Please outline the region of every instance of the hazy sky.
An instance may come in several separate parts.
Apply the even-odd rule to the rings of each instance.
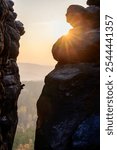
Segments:
[[[20,41],[20,46],[21,44],[20,50],[20,54],[18,58],[18,62],[23,62],[47,65],[52,65],[56,63],[53,58],[51,52],[52,46],[59,37],[63,34],[68,31],[69,28],[71,28],[69,24],[66,23],[65,13],[69,5],[74,4],[80,4],[84,6],[86,6],[86,0],[14,0],[15,4],[14,8],[18,15],[18,19],[24,23],[25,31],[26,31],[25,35],[23,35]]]

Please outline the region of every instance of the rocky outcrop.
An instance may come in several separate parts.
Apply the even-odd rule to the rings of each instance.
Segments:
[[[24,34],[24,29],[23,25],[20,21],[16,21],[17,15],[14,11],[13,7],[14,3],[13,1],[9,0],[0,0],[0,150],[11,150],[12,148],[14,137],[16,130],[18,120],[17,113],[17,102],[22,86],[20,81],[19,70],[16,62],[18,54],[19,54],[19,49],[20,43],[19,45],[20,36]]]
[[[93,62],[97,63],[99,61],[100,55],[100,28],[99,30],[100,24],[100,11],[99,7],[91,6],[85,8],[78,5],[72,5],[68,8],[67,13],[67,22],[71,24],[74,27],[69,31],[68,35],[63,36],[57,40],[55,44],[53,45],[52,52],[54,59],[59,62],[62,63],[66,64],[67,63],[88,63],[86,62],[95,63]]]
[[[99,67],[94,64],[66,64],[56,68],[48,75],[46,76],[45,81],[45,85],[42,92],[37,104],[38,112],[37,131],[36,135],[35,148],[36,150],[40,149],[41,150],[67,150],[84,149],[88,149],[95,150],[99,148],[99,95],[100,97],[99,88],[100,84],[99,83]]]
[[[75,26],[80,23],[76,18],[72,18],[67,11],[67,19],[69,23],[73,25],[73,29],[69,31],[74,35],[71,36],[61,37],[54,45],[52,50],[53,56],[58,62],[54,70],[47,75],[45,79],[45,84],[41,95],[38,100],[37,105],[37,112],[38,116],[36,132],[35,141],[35,150],[89,150],[100,150],[100,87],[100,71],[99,58],[100,54],[99,33],[99,7],[95,6],[89,6],[86,10],[87,14],[89,14],[84,16],[90,17],[90,24],[83,24],[86,26],[81,27],[79,31],[79,26]],[[86,9],[80,6],[73,5],[68,8],[75,8],[75,12],[79,13],[74,16],[82,19],[82,13],[78,12]]]
[[[100,5],[100,0],[88,0],[87,3],[87,5],[94,5],[99,7]]]

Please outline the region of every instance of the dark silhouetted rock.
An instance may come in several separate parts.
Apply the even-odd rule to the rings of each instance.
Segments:
[[[23,35],[25,33],[24,28],[22,22],[18,21],[15,21],[15,23],[16,27],[20,34],[21,35]]]
[[[66,64],[67,63],[82,63],[80,62],[87,63],[96,63],[99,61],[100,53],[100,28],[99,30],[100,24],[100,11],[99,7],[91,6],[87,8],[85,8],[79,5],[71,5],[67,10],[67,15],[66,13],[67,21],[67,22],[71,24],[73,27],[74,28],[69,31],[68,35],[63,36],[57,40],[57,42],[53,45],[52,52],[54,59],[59,62],[62,63]]]
[[[99,114],[94,114],[96,115],[93,115],[88,118],[80,124],[78,128],[77,128],[75,133],[72,138],[73,142],[73,149],[78,150],[89,150],[87,149],[93,150],[97,150],[95,149],[99,150],[100,148],[100,143],[99,145],[100,141],[100,118]]]
[[[99,134],[100,127],[99,126],[99,110],[100,89],[99,91],[100,85],[99,77],[100,75],[99,70],[99,66],[95,66],[95,64],[68,64],[59,66],[46,76],[45,81],[45,85],[43,89],[42,93],[37,103],[38,114],[37,129],[36,131],[35,150],[41,149],[39,150],[72,150],[77,149],[83,150],[82,148],[88,149],[90,146],[90,149],[93,145],[99,147],[99,136],[92,140],[87,140],[90,135],[93,136],[89,138],[93,138],[95,134]],[[92,127],[90,125],[94,126],[92,132],[90,132],[88,127]],[[87,142],[84,144],[82,143]]]
[[[15,134],[18,120],[17,113],[17,102],[22,86],[20,81],[19,70],[16,61],[17,57],[19,53],[19,45],[20,35],[23,35],[24,31],[24,29],[23,24],[18,21],[15,20],[17,16],[18,15],[14,12],[13,5],[14,7],[14,2],[10,0],[0,0],[0,150],[12,150],[12,147]]]
[[[100,33],[98,29],[91,30],[86,32],[78,27],[78,28],[71,29],[68,36],[69,37],[65,36],[61,37],[54,45],[52,49],[52,53],[55,60],[57,60],[57,61],[65,64],[68,63],[82,63],[80,62],[86,63],[90,62],[90,63],[94,62],[98,62],[99,61],[100,53]],[[84,31],[85,33],[82,32]]]
[[[99,7],[100,5],[100,0],[87,0],[87,5],[94,5]]]
[[[8,9],[6,4],[5,1],[1,0],[0,1],[0,54],[1,54],[4,48],[4,27],[3,23],[5,18],[8,13]]]
[[[45,84],[41,95],[38,100],[37,105],[37,115],[38,115],[36,131],[35,140],[35,150],[100,150],[100,67],[99,63],[100,59],[100,11],[99,7],[95,6],[90,6],[86,8],[78,5],[71,5],[68,9],[66,14],[67,20],[73,27],[69,32],[68,36],[63,36],[53,45],[52,52],[54,59],[58,61],[58,62],[54,70],[47,75],[45,79]]]
[[[95,28],[99,29],[100,27],[100,8],[96,6],[90,6],[86,8],[87,10],[91,15],[90,19],[91,19],[92,24],[93,28],[97,29]]]

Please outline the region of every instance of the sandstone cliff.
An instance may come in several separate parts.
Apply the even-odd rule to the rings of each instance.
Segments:
[[[38,114],[37,129],[36,134],[35,149],[46,150],[82,150],[86,149],[95,150],[99,150],[99,100],[100,96],[99,89],[100,85],[99,80],[99,67],[94,64],[67,64],[56,68],[49,74],[45,77],[45,85],[42,92],[37,104]]]
[[[91,4],[91,1],[87,1],[91,6],[84,8],[80,6],[73,5],[68,8],[69,11],[73,10],[78,12],[78,17],[83,17],[79,15],[85,15],[85,22],[88,16],[87,24],[83,24],[80,29],[76,25],[78,21],[70,16],[68,15],[72,12],[67,12],[68,16],[67,20],[75,27],[71,30],[72,36],[68,37],[61,37],[54,45],[52,50],[53,56],[58,62],[54,70],[47,75],[45,79],[45,84],[41,95],[38,100],[37,105],[37,112],[38,116],[36,132],[35,141],[35,150],[96,150],[100,150],[100,67],[99,63],[100,49],[100,41],[99,34],[100,30],[99,15],[100,11],[98,5],[99,7],[99,0]],[[91,26],[88,26],[91,20]],[[79,35],[79,31],[81,32],[81,36]],[[76,13],[74,17],[77,17]],[[74,19],[77,22],[73,22]],[[86,12],[88,14],[83,14]]]
[[[14,137],[16,130],[18,120],[17,113],[17,102],[22,86],[20,81],[19,70],[16,62],[18,54],[19,54],[19,49],[20,43],[19,45],[20,36],[24,34],[24,30],[23,25],[20,21],[16,21],[17,15],[14,11],[13,7],[14,3],[12,0],[0,0],[0,150],[11,150],[12,148]]]

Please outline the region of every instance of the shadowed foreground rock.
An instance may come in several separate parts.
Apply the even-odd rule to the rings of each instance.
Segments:
[[[100,35],[99,37],[100,29],[99,31],[100,25],[99,20],[100,8],[92,5],[86,8],[78,5],[71,5],[68,9],[66,16],[68,21],[74,28],[70,31],[72,36],[63,36],[53,45],[52,51],[54,59],[58,61],[58,63],[53,71],[48,74],[45,79],[45,85],[43,89],[42,93],[37,103],[37,112],[38,116],[36,132],[35,141],[35,150],[99,150],[100,148],[100,91],[100,67],[99,63],[100,49]]]
[[[90,150],[94,150],[95,149],[99,150],[99,109],[99,100],[100,96],[99,89],[100,85],[99,80],[99,67],[94,64],[66,64],[58,67],[49,74],[45,79],[45,85],[42,92],[37,104],[38,112],[37,131],[36,135],[35,148],[36,150],[40,149],[41,150],[65,150],[86,149],[90,148]]]
[[[12,147],[15,134],[18,120],[17,113],[17,102],[22,86],[20,81],[19,70],[16,62],[18,54],[19,54],[19,44],[20,36],[24,34],[24,30],[23,25],[20,21],[16,21],[17,14],[15,13],[13,8],[14,2],[10,0],[0,0],[0,150],[12,150]]]

